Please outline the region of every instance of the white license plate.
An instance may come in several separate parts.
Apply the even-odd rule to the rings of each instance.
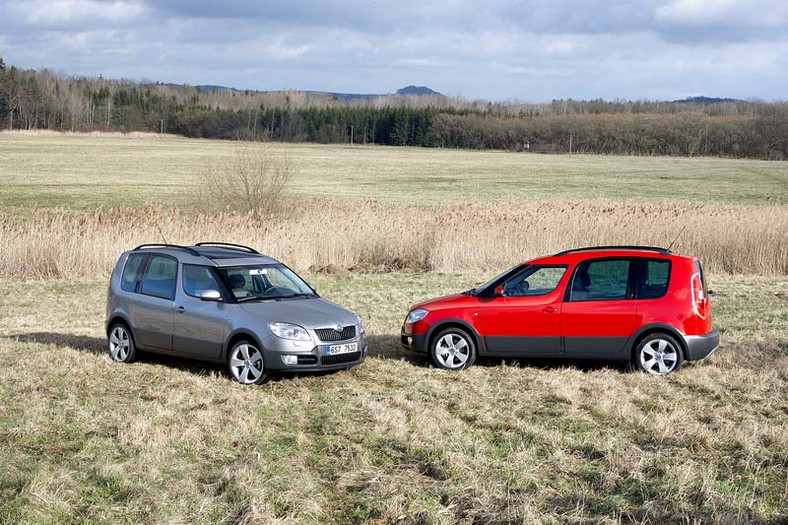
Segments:
[[[332,345],[327,347],[326,351],[326,355],[335,355],[351,353],[356,352],[358,347],[357,343],[346,343],[348,344]]]

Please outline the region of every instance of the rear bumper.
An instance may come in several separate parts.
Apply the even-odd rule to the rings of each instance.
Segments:
[[[707,334],[698,336],[685,336],[685,338],[687,349],[687,360],[692,361],[704,359],[710,355],[719,347],[720,337],[718,330],[714,329],[713,331]]]

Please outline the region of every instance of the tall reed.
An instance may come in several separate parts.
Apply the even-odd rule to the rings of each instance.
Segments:
[[[303,201],[286,216],[265,224],[248,217],[229,214],[195,214],[164,207],[98,209],[86,212],[61,209],[30,209],[25,214],[0,213],[0,276],[27,279],[50,278],[106,277],[119,253],[143,242],[191,243],[202,240],[219,240],[252,245],[302,271],[332,265],[364,271],[492,271],[530,258],[571,247],[605,244],[633,244],[668,245],[686,225],[673,251],[699,256],[711,272],[773,274],[788,275],[788,206],[759,206],[704,204],[639,204],[573,201],[481,203],[423,207],[391,204],[370,200],[358,202],[325,198]]]

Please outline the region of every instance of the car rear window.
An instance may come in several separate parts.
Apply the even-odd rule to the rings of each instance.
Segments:
[[[175,292],[177,269],[177,263],[174,259],[164,256],[152,255],[148,264],[143,277],[140,291],[144,294],[156,297],[173,300]]]
[[[641,261],[638,276],[637,299],[651,299],[663,297],[667,292],[669,282],[671,265],[669,260],[646,259]]]
[[[132,292],[136,291],[136,286],[138,279],[139,270],[144,257],[144,254],[132,254],[127,258],[121,278],[121,289],[128,292]]]

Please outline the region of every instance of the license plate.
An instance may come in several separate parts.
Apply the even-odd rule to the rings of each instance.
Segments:
[[[350,353],[357,352],[358,347],[357,343],[346,343],[348,344],[332,345],[327,347],[326,351],[326,355],[337,355]]]

